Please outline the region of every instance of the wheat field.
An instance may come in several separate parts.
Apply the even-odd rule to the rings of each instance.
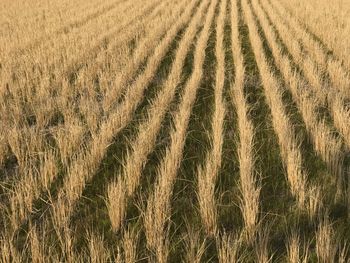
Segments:
[[[350,4],[347,0],[225,0],[35,0],[1,0],[0,5],[0,262],[102,262],[172,262],[207,262],[234,263],[238,262],[343,263],[350,262]]]

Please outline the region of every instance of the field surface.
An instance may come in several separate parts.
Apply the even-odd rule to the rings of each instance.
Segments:
[[[350,2],[346,0],[102,0],[0,0],[0,262],[126,262],[189,262],[262,262],[319,263],[350,262]]]

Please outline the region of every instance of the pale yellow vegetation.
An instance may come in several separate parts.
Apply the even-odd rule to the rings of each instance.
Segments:
[[[350,186],[350,41],[350,6],[348,1],[304,0],[50,0],[1,0],[0,5],[0,262],[97,262],[135,263],[140,262],[228,262],[348,262],[350,258],[349,248]]]

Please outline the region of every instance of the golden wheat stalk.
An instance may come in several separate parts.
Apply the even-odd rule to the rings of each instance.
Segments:
[[[271,71],[271,67],[267,61],[264,49],[258,31],[256,23],[254,20],[251,8],[246,3],[244,6],[244,13],[249,29],[249,34],[259,70],[265,92],[266,98],[271,110],[272,123],[279,142],[281,152],[281,156],[287,171],[287,178],[290,186],[291,192],[296,198],[298,203],[298,207],[302,209],[304,207],[306,183],[307,174],[303,171],[301,162],[302,156],[294,128],[286,112],[282,97],[282,89],[280,84]]]
[[[324,263],[331,262],[335,262],[336,260],[337,246],[334,239],[334,231],[331,225],[327,216],[326,214],[323,219],[320,220],[316,234],[316,251],[318,259],[319,262]]]
[[[342,141],[336,136],[334,134],[332,130],[323,118],[318,117],[317,102],[311,91],[307,87],[305,81],[300,74],[293,70],[290,62],[288,58],[281,55],[281,48],[271,45],[274,56],[282,71],[283,76],[289,85],[294,100],[297,104],[306,126],[306,128],[311,138],[315,150],[328,166],[330,172],[334,175],[337,182],[338,191],[337,196],[341,196],[343,187],[342,176],[342,168],[344,155],[342,149]],[[294,42],[288,35],[288,34],[283,33],[284,38],[288,38],[283,42],[287,45]],[[274,21],[277,28],[278,28],[283,24],[278,20]],[[290,47],[291,53],[294,46]],[[274,14],[270,11],[268,11],[270,15]]]
[[[97,21],[100,23],[89,23],[85,29],[71,37],[78,37],[79,41],[71,41],[65,45],[62,45],[63,40],[56,39],[56,43],[60,44],[54,48],[48,48],[44,46],[37,47],[33,50],[29,49],[23,56],[11,56],[10,65],[5,64],[7,70],[1,71],[6,74],[1,80],[4,82],[0,89],[1,93],[6,92],[10,93],[13,99],[9,100],[3,100],[5,96],[0,96],[0,109],[1,113],[12,112],[14,122],[26,125],[26,119],[31,112],[30,110],[28,115],[28,109],[34,109],[36,116],[36,126],[45,127],[41,120],[46,123],[52,119],[55,112],[59,111],[63,113],[66,112],[65,106],[70,107],[75,104],[70,101],[61,108],[57,109],[55,105],[66,98],[66,94],[61,94],[61,88],[64,84],[66,78],[70,78],[71,74],[79,70],[79,66],[93,59],[94,55],[101,53],[103,44],[109,43],[111,47],[122,43],[133,36],[137,30],[140,30],[142,19],[138,22],[132,23],[148,13],[154,2],[150,2],[150,4],[136,10],[133,16],[125,15],[119,17],[123,23],[118,24],[114,19],[110,30],[106,30],[107,32],[100,37],[95,33],[93,42],[89,38],[89,34],[94,32],[90,27],[95,27],[104,21]],[[66,58],[61,53],[66,50],[75,51]],[[112,41],[112,36],[124,29],[125,31]],[[42,76],[44,75],[52,75],[52,80]],[[15,82],[10,76],[14,74],[17,76]],[[59,100],[55,94],[63,95]],[[25,105],[21,106],[23,101],[28,101]],[[79,44],[83,45],[85,49],[77,46]],[[47,52],[40,52],[42,48]],[[12,89],[3,89],[7,86]],[[130,11],[137,7],[136,4]],[[90,44],[94,47],[88,48]],[[77,50],[84,50],[79,52],[75,52]],[[32,72],[27,70],[33,68]],[[119,11],[123,12],[123,7]],[[61,61],[65,59],[70,61]],[[66,119],[70,116],[64,116]],[[72,109],[69,113],[74,112]],[[35,88],[35,92],[31,91]]]
[[[254,127],[249,115],[250,108],[246,101],[244,93],[245,74],[244,61],[241,45],[241,41],[239,31],[239,24],[238,7],[236,1],[231,1],[231,35],[232,51],[234,63],[235,78],[234,83],[231,88],[231,94],[232,102],[236,109],[239,135],[238,155],[240,171],[240,189],[241,193],[240,204],[240,208],[242,212],[245,226],[246,238],[251,242],[254,238],[256,228],[259,218],[259,201],[261,188],[260,183],[256,176],[254,169]]]
[[[236,262],[234,263],[244,262],[244,256],[240,254],[242,246],[242,241],[238,235],[236,235],[224,233],[223,235],[217,237],[217,246],[219,263],[223,263]]]
[[[309,262],[309,246],[307,245],[303,246],[302,247],[300,238],[297,232],[295,231],[288,237],[287,244],[287,254],[288,262],[293,263],[305,263]]]
[[[319,36],[327,33],[327,39],[332,38],[333,39],[322,43],[331,44],[333,47],[332,54],[328,54],[326,50],[320,44],[319,40],[316,40],[311,34],[309,25],[305,25],[298,19],[298,15],[306,10],[303,8],[299,14],[293,14],[281,3],[277,1],[270,2],[274,8],[289,25],[296,34],[303,36],[304,40],[304,48],[314,56],[318,64],[320,64],[323,70],[328,70],[329,76],[339,84],[335,86],[344,92],[349,95],[348,85],[350,80],[349,77],[349,68],[345,67],[349,65],[345,58],[349,55],[345,51],[349,48],[345,46],[339,49],[339,45],[348,44],[342,36],[347,34],[346,27],[339,31],[340,20],[336,21],[332,21],[329,16],[321,21],[316,21],[317,28],[312,28],[315,30],[314,34]],[[330,6],[324,1],[319,1],[317,7],[326,6]],[[321,24],[324,25],[327,23],[327,28],[332,30],[326,30],[324,26],[322,31],[318,29],[321,28]],[[336,71],[333,71],[336,75],[333,75],[330,67],[335,67]],[[312,18],[315,16],[309,16],[308,19]],[[316,7],[315,10],[320,11]],[[317,16],[321,15],[313,13]],[[340,15],[339,19],[343,19]],[[333,78],[332,75],[336,77],[337,78]],[[311,2],[307,2],[308,5]]]
[[[296,82],[297,75],[293,71],[289,62],[289,58],[282,53],[282,49],[277,43],[277,38],[275,33],[271,29],[271,27],[268,23],[266,18],[257,2],[253,0],[252,4],[260,21],[263,30],[267,39],[268,44],[271,48],[273,56],[276,62],[276,65],[280,68],[281,72],[289,87],[295,100],[299,102],[299,93],[296,86]],[[309,185],[303,190],[305,191],[302,195],[306,202],[306,206],[305,207],[311,219],[314,219],[318,212],[321,206],[320,189],[317,185]],[[300,107],[299,103],[299,108],[304,118],[307,117],[307,111],[305,111],[305,107]],[[301,156],[299,153],[297,163],[301,168]],[[291,166],[293,168],[299,168],[296,166]],[[305,94],[304,98],[309,98]],[[298,79],[299,82],[300,75]],[[308,120],[310,118],[305,118]]]
[[[16,183],[14,188],[15,190],[9,197],[10,208],[8,210],[9,217],[14,231],[32,211],[32,207],[33,201],[39,197],[42,190],[47,190],[57,175],[56,160],[55,156],[52,152],[42,148],[35,151],[45,151],[39,167],[31,166],[31,164],[24,166],[23,171],[25,171],[28,176],[24,176]],[[13,149],[23,149],[23,147],[17,136],[10,140],[9,142]],[[32,136],[41,140],[41,134],[38,132]],[[29,154],[35,150],[26,150],[24,154]],[[22,159],[26,160],[29,159],[24,156]],[[31,147],[35,147],[31,144],[27,145]],[[18,152],[17,156],[22,156]],[[36,141],[29,141],[32,143]],[[24,135],[27,136],[28,132]],[[33,145],[39,144],[37,143]]]
[[[165,115],[175,95],[176,89],[180,82],[183,68],[186,56],[190,48],[202,19],[204,15],[204,11],[208,4],[208,1],[203,1],[187,28],[181,41],[176,51],[176,55],[169,74],[156,98],[151,103],[151,105],[147,112],[148,118],[138,126],[138,135],[131,144],[131,151],[129,151],[126,157],[122,173],[117,176],[119,181],[118,184],[123,184],[126,189],[126,194],[129,198],[133,195],[139,184],[140,179],[143,167],[145,166],[148,156],[154,148],[157,136],[161,128],[161,125]],[[122,207],[127,204],[124,202],[120,203],[118,199],[108,198],[109,202],[115,203],[114,206]],[[118,231],[118,228],[114,226],[114,231]],[[194,5],[197,1],[194,1],[190,4]],[[111,218],[112,222],[115,219]]]
[[[204,25],[196,45],[194,57],[194,69],[189,79],[185,85],[184,89],[178,109],[173,118],[173,123],[170,133],[170,144],[166,151],[164,156],[157,170],[157,179],[153,193],[152,192],[148,199],[147,207],[144,213],[144,224],[148,248],[155,252],[157,262],[166,262],[168,257],[169,249],[169,238],[168,234],[169,228],[168,223],[170,215],[170,200],[174,183],[176,178],[177,170],[181,162],[186,133],[190,115],[203,74],[203,65],[205,57],[205,50],[208,41],[210,29],[215,12],[217,1],[211,1]]]
[[[225,52],[223,44],[225,19],[226,15],[227,1],[223,0],[220,4],[219,13],[217,20],[215,53],[217,62],[216,71],[216,75],[214,91],[214,110],[212,114],[211,124],[210,147],[207,152],[204,164],[199,166],[197,170],[198,184],[198,196],[199,208],[203,224],[207,234],[210,236],[215,236],[217,229],[217,212],[215,196],[215,187],[217,178],[221,164],[222,154],[222,148],[224,132],[225,103],[223,97],[223,92],[225,77]]]
[[[282,33],[288,47],[291,51],[291,52],[294,57],[295,51],[289,47],[300,45],[299,50],[301,50],[301,45],[306,46],[311,54],[305,59],[304,54],[300,54],[300,58],[299,62],[304,70],[307,79],[312,87],[316,87],[315,97],[323,96],[323,100],[327,100],[328,104],[328,108],[333,118],[334,124],[343,137],[348,148],[350,148],[350,132],[347,123],[350,122],[349,112],[350,110],[345,101],[349,93],[350,78],[339,63],[339,62],[334,59],[328,59],[325,52],[315,40],[311,37],[309,33],[302,29],[298,23],[293,18],[287,19],[290,23],[290,25],[282,23],[284,17],[289,17],[283,10],[279,10],[282,14],[279,18],[278,22],[276,22]],[[327,73],[331,81],[331,85],[321,82],[325,71]],[[328,60],[324,63],[318,62],[320,55],[317,54],[320,54]],[[271,16],[275,17],[277,12],[270,12]],[[314,50],[318,50],[316,55],[310,51]],[[291,38],[292,35],[297,36],[297,38]],[[293,30],[293,28],[297,28],[297,30]],[[317,92],[317,90],[321,90],[321,92]],[[318,70],[319,67],[322,70]],[[299,44],[298,39],[301,43]]]
[[[54,210],[62,210],[69,215],[71,215],[75,203],[80,197],[87,181],[91,179],[99,165],[110,142],[116,134],[117,134],[130,122],[137,107],[143,99],[143,95],[145,90],[155,74],[158,67],[169,48],[174,38],[182,27],[190,20],[192,12],[192,8],[188,8],[180,17],[157,46],[152,55],[148,60],[146,69],[137,77],[135,81],[127,90],[123,102],[102,122],[98,134],[94,135],[91,141],[87,146],[87,150],[79,152],[69,168],[62,187],[59,191],[57,200],[53,205]]]
[[[161,17],[159,19],[152,21],[152,25],[150,28],[150,32],[147,32],[142,39],[140,39],[138,44],[133,53],[124,63],[126,64],[117,74],[114,78],[113,83],[105,92],[104,99],[102,103],[105,114],[109,114],[108,113],[116,103],[127,85],[132,79],[135,74],[145,60],[151,53],[157,44],[177,18],[178,18],[179,14],[183,12],[185,8],[187,8],[188,3],[182,0],[179,4],[181,7],[181,9],[174,9],[169,6],[166,10],[161,13]],[[150,21],[146,20],[148,23]]]

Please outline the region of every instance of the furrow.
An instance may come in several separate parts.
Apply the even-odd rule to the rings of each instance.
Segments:
[[[224,24],[226,16],[227,0],[222,0],[220,4],[219,14],[217,18],[215,55],[217,60],[215,85],[214,90],[214,110],[212,114],[211,123],[210,148],[207,151],[204,164],[197,167],[198,187],[198,195],[199,207],[202,220],[207,235],[211,236],[215,236],[217,229],[217,212],[215,196],[215,186],[221,165],[224,130],[224,121],[226,109],[223,93],[225,77],[225,53],[223,44],[224,32]]]
[[[231,96],[232,102],[235,107],[237,114],[237,118],[239,137],[238,154],[240,174],[240,183],[241,199],[240,208],[242,212],[247,240],[252,241],[255,235],[259,218],[259,201],[261,188],[260,183],[255,170],[254,143],[254,126],[251,120],[250,111],[250,106],[248,105],[246,97],[244,93],[245,77],[245,73],[244,58],[242,52],[240,35],[239,30],[239,26],[238,7],[236,2],[232,0],[231,5],[231,27],[232,31],[231,35],[232,51],[234,63],[234,68],[235,76],[233,85],[231,87]]]
[[[52,210],[55,211],[54,217],[56,217],[59,223],[62,214],[66,214],[69,219],[74,209],[75,202],[80,198],[85,185],[93,176],[98,168],[101,161],[111,141],[129,122],[132,118],[134,112],[142,100],[145,90],[152,79],[156,71],[174,38],[182,27],[190,20],[192,13],[192,8],[190,5],[168,32],[156,48],[152,56],[148,59],[146,68],[127,89],[123,102],[103,121],[97,134],[93,135],[90,143],[86,145],[86,150],[78,153],[75,160],[69,168],[62,187],[59,191],[57,200],[52,204]]]
[[[121,173],[117,175],[116,181],[112,182],[108,188],[108,209],[113,227],[115,231],[119,230],[120,224],[124,217],[114,216],[117,207],[123,211],[125,211],[126,202],[120,204],[119,200],[111,198],[113,193],[115,193],[120,184],[125,191],[128,198],[132,197],[140,182],[142,171],[147,161],[147,157],[151,153],[155,146],[156,139],[159,132],[166,113],[170,104],[174,98],[176,90],[181,80],[181,76],[186,56],[190,48],[205,12],[209,1],[203,1],[187,28],[181,41],[178,46],[175,59],[171,67],[169,75],[162,85],[163,89],[158,94],[156,98],[151,103],[151,105],[147,112],[147,119],[138,126],[138,134],[131,144],[131,148],[126,157],[123,165],[124,169]]]
[[[338,136],[334,135],[332,128],[328,125],[326,121],[319,113],[317,100],[314,96],[313,92],[308,89],[308,85],[300,73],[292,69],[291,63],[288,58],[285,56],[279,59],[280,67],[285,80],[289,82],[290,89],[295,101],[298,105],[301,114],[302,114],[305,124],[313,143],[315,150],[322,159],[327,165],[332,174],[338,182],[339,194],[342,190],[342,184],[344,153],[342,148],[343,142]],[[282,34],[285,44],[293,43],[293,39],[287,36],[286,31]],[[275,26],[278,27],[283,24],[279,21],[275,21]],[[289,50],[293,54],[293,49],[290,45]],[[283,31],[279,30],[278,32],[282,33]],[[282,53],[281,49],[278,53]]]
[[[267,61],[266,55],[263,46],[256,23],[253,16],[252,11],[246,0],[243,3],[243,12],[249,28],[249,35],[255,55],[263,84],[267,101],[270,107],[273,125],[275,131],[278,137],[282,159],[286,168],[287,179],[289,183],[292,194],[297,200],[298,206],[300,209],[304,209],[305,198],[305,194],[307,175],[302,167],[301,159],[302,157],[299,145],[294,128],[289,117],[286,113],[282,98],[283,90],[278,80],[271,71],[271,67]]]
[[[170,134],[170,146],[165,150],[165,155],[158,167],[157,172],[157,181],[153,193],[149,196],[146,209],[144,212],[144,224],[147,243],[148,248],[155,254],[155,260],[158,262],[167,262],[169,253],[169,218],[171,214],[170,201],[172,195],[172,191],[176,178],[177,170],[180,164],[186,135],[186,132],[192,107],[194,103],[199,85],[203,74],[202,68],[205,57],[205,50],[209,36],[209,32],[215,12],[217,1],[211,1],[204,25],[197,42],[194,57],[194,69],[192,75],[185,85],[184,89],[178,109],[173,118],[173,125]]]

